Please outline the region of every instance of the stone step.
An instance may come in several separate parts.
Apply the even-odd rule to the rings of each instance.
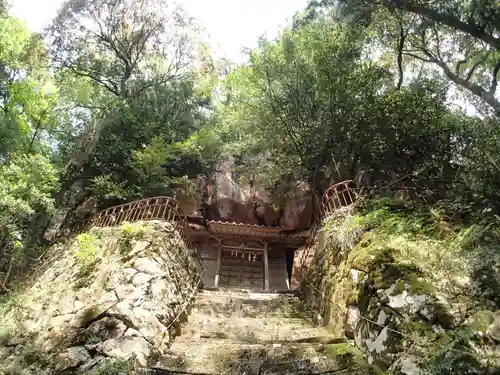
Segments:
[[[286,375],[324,374],[328,373],[345,374],[357,374],[356,370],[362,363],[355,353],[355,349],[344,343],[324,345],[299,344],[273,345],[251,345],[230,343],[225,345],[219,341],[200,345],[193,344],[184,346],[183,355],[176,351],[162,357],[152,368],[162,370],[166,373],[176,371],[191,374],[211,374],[240,375],[244,374],[251,375],[263,374],[272,375]],[[358,374],[366,374],[366,369]],[[348,346],[349,350],[344,349]]]
[[[186,374],[263,375],[323,374],[332,373],[354,375],[355,359],[345,348],[347,344],[331,335],[325,328],[315,326],[310,312],[296,296],[291,294],[249,293],[230,291],[203,291],[199,296],[185,326],[181,329],[181,335],[174,340],[167,354],[161,357],[155,367],[158,373],[169,374],[182,373]],[[366,368],[358,374],[366,374]],[[349,371],[344,368],[348,363]]]
[[[268,313],[260,315],[256,314],[251,314],[244,311],[230,316],[232,321],[237,321],[244,325],[246,323],[253,325],[255,321],[264,324],[269,324],[278,323],[286,320],[289,324],[293,324],[304,327],[311,327],[315,323],[306,321],[305,318],[309,319],[311,318],[310,314],[281,314],[277,312],[273,314],[268,314]],[[219,321],[227,319],[227,313],[216,311],[209,309],[203,309],[193,308],[189,316],[189,321],[191,325],[207,325],[216,321]]]
[[[344,342],[344,339],[339,337],[313,336],[291,339],[280,339],[260,340],[256,340],[252,337],[247,338],[243,337],[234,339],[230,339],[220,336],[215,335],[210,337],[206,336],[183,339],[177,338],[174,343],[170,348],[171,351],[177,352],[184,349],[186,345],[193,346],[209,345],[224,346],[232,344],[237,345],[254,345],[267,346],[272,345],[276,346],[297,345],[307,345],[312,346],[336,344]]]
[[[203,289],[199,295],[208,296],[221,296],[225,297],[230,296],[237,298],[245,298],[265,300],[269,300],[282,298],[287,297],[292,298],[296,297],[296,293],[292,292],[287,293],[285,292],[259,292],[253,291],[232,289],[218,290],[217,291],[207,290]]]
[[[182,335],[176,341],[183,341],[196,340],[202,338],[224,338],[238,342],[242,341],[256,343],[264,341],[281,340],[295,340],[318,336],[330,336],[324,328],[313,326],[310,314],[303,310],[301,302],[295,297],[284,300],[278,296],[267,295],[258,302],[259,309],[253,304],[254,298],[245,296],[240,299],[243,303],[237,306],[225,295],[217,304],[212,300],[198,300],[188,319],[188,324],[182,329]],[[278,300],[278,305],[274,304]],[[282,306],[286,306],[286,311]]]
[[[291,306],[293,306],[295,302],[294,299],[285,298],[279,299],[267,300],[231,297],[226,298],[217,296],[218,297],[203,297],[196,301],[196,305],[200,307],[209,306],[213,304],[218,305],[224,306],[247,307],[252,307],[257,309],[268,308],[277,308],[285,311],[289,310]]]
[[[272,317],[276,316],[288,318],[310,318],[311,313],[294,295],[251,293],[229,293],[203,292],[199,297],[195,304],[192,314],[197,315],[201,314],[210,315],[217,315],[234,318],[241,317],[256,317],[261,316]]]
[[[255,342],[287,340],[297,340],[321,337],[333,338],[334,337],[320,328],[298,326],[285,320],[274,322],[261,322],[255,319],[254,322],[249,321],[245,322],[232,321],[230,326],[223,322],[219,322],[204,324],[189,324],[184,327],[181,335],[176,341],[183,341],[204,338],[222,338],[237,342],[240,341],[251,342]]]
[[[252,317],[278,317],[290,319],[299,318],[304,318],[306,317],[311,318],[311,314],[307,312],[299,313],[266,306],[261,307],[241,306],[232,306],[217,304],[215,303],[209,306],[195,306],[192,312],[193,315],[198,315],[200,314],[210,316],[223,317],[227,318],[229,317],[233,318]]]
[[[264,306],[268,305],[273,306],[280,306],[287,307],[291,302],[295,301],[297,297],[284,295],[246,295],[233,294],[223,295],[211,295],[201,294],[198,299],[197,303],[201,305],[208,303],[233,304],[238,304],[260,306]]]
[[[215,290],[213,289],[203,289],[201,293],[208,295],[220,295],[227,294],[258,295],[262,296],[271,295],[296,295],[296,292],[292,291],[293,290],[287,291],[267,291],[269,292],[263,291],[251,290],[247,289],[229,288],[219,288]]]
[[[300,313],[295,313],[289,314],[276,311],[273,314],[269,313],[256,314],[255,311],[240,310],[231,315],[232,320],[237,321],[243,324],[247,323],[252,325],[256,322],[263,322],[267,321],[271,324],[285,320],[291,324],[295,324],[298,326],[310,326],[314,323],[309,323],[312,314]],[[228,319],[227,318],[228,311],[220,310],[215,310],[212,305],[212,308],[201,309],[197,307],[193,308],[189,316],[189,321],[193,324],[199,323],[202,324],[208,324],[215,321]]]

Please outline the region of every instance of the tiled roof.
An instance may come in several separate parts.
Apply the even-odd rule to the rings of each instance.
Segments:
[[[246,235],[260,237],[282,238],[283,240],[287,239],[295,241],[302,241],[308,236],[301,233],[287,233],[285,228],[282,227],[266,226],[225,221],[218,221],[212,220],[206,222],[207,226],[203,226],[194,224],[190,224],[190,227],[193,232],[198,233],[204,232],[206,233],[238,235]]]
[[[244,227],[260,228],[279,229],[283,230],[285,229],[281,227],[271,226],[265,226],[253,224],[238,223],[234,222],[222,221],[214,221],[212,220],[207,222],[210,224],[217,224],[230,225]]]

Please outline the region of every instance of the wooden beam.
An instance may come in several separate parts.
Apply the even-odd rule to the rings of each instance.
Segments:
[[[220,245],[217,248],[217,265],[215,278],[214,283],[214,287],[217,288],[218,288],[219,278],[220,274],[221,262],[221,257],[222,249]]]
[[[221,245],[222,248],[231,250],[235,251],[242,250],[250,251],[261,252],[265,249],[261,248],[258,248],[241,246]]]
[[[264,263],[264,289],[265,291],[269,291],[269,271],[268,252],[267,244],[266,242],[264,249],[264,253],[263,257]]]

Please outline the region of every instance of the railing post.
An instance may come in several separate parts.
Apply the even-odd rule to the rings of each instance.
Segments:
[[[214,287],[217,288],[218,288],[219,280],[221,265],[222,247],[220,241],[221,240],[218,240],[217,253],[217,262],[215,278],[214,283]]]
[[[265,243],[264,250],[263,258],[264,266],[264,289],[265,291],[269,291],[270,286],[269,285],[269,271],[268,252],[268,245],[269,244]]]

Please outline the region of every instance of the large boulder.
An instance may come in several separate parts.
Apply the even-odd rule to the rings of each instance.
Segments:
[[[313,214],[311,192],[307,184],[297,184],[295,194],[281,203],[274,202],[270,194],[257,179],[238,179],[235,175],[235,161],[230,158],[218,166],[216,173],[210,178],[199,176],[197,180],[192,182],[189,187],[176,193],[176,198],[184,208],[186,215],[198,216],[203,212],[206,218],[210,220],[241,223],[253,225],[280,226],[290,230],[299,230],[309,228]]]

